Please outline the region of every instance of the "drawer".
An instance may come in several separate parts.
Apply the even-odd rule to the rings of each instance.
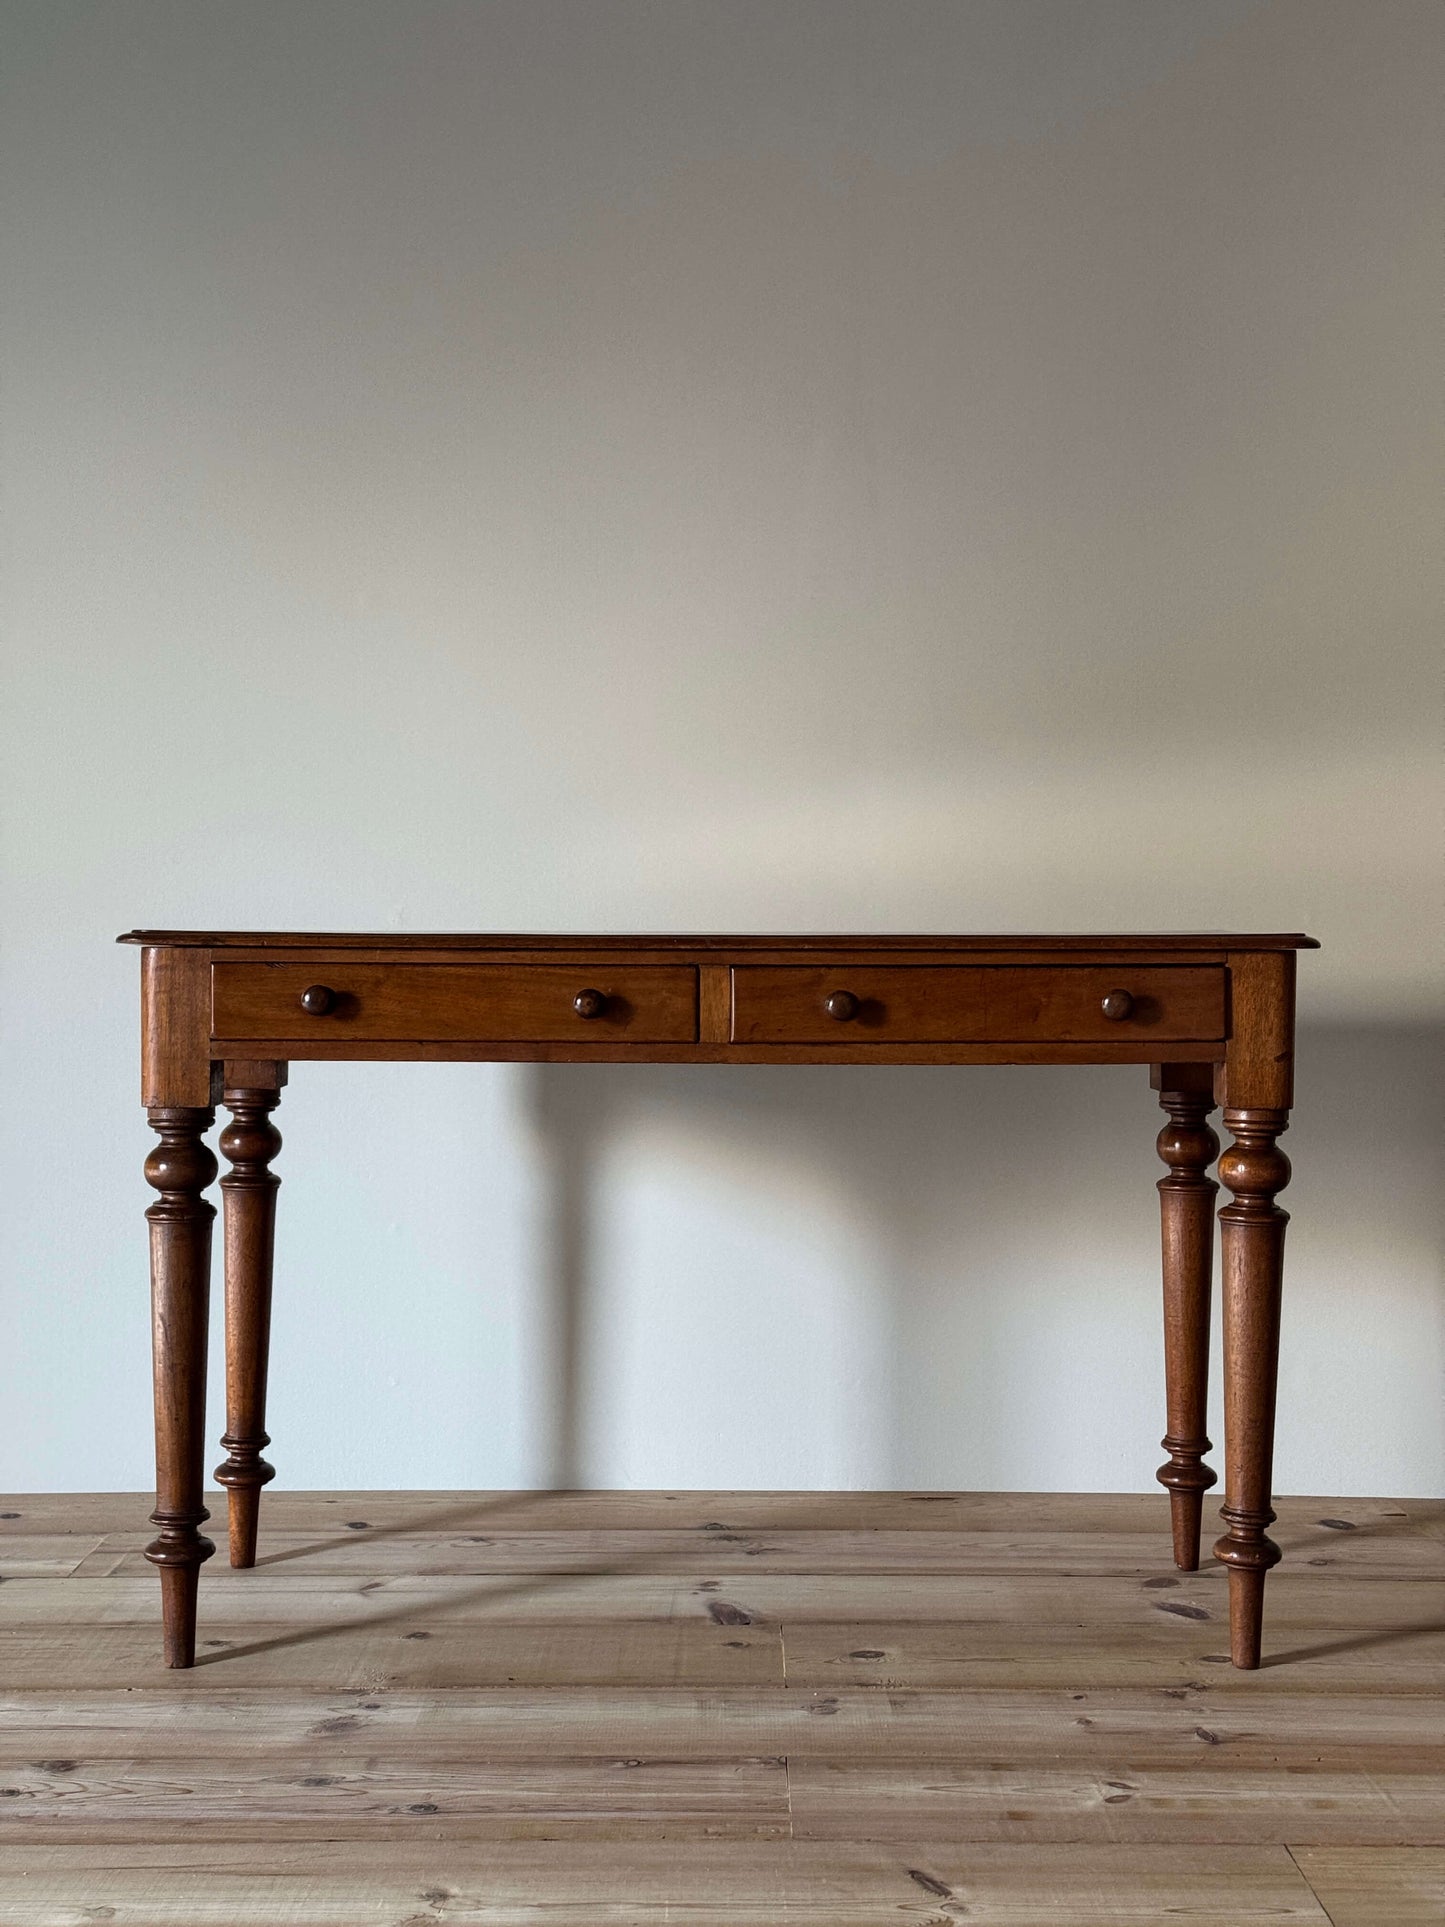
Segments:
[[[1225,1036],[1224,970],[1217,967],[1057,967],[738,967],[732,971],[732,1041],[745,1044],[1018,1041],[1107,1042],[1145,1035],[1162,1039],[1216,1040]]]
[[[387,1041],[564,1042],[692,1042],[697,1036],[697,973],[691,966],[527,965],[350,964],[216,963],[212,970],[212,1035],[229,1040],[286,1040],[329,1037]]]

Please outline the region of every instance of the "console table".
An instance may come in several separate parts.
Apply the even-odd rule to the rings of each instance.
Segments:
[[[227,1420],[217,1480],[227,1488],[231,1565],[254,1565],[261,1488],[275,1475],[263,1454],[278,1134],[271,1120],[291,1061],[366,1060],[849,1064],[1147,1064],[1167,1120],[1159,1136],[1167,1424],[1159,1481],[1169,1490],[1175,1565],[1197,1569],[1203,1492],[1215,1483],[1205,1426],[1217,1139],[1206,1120],[1217,1103],[1234,1141],[1218,1163],[1231,1200],[1221,1212],[1227,1530],[1213,1551],[1229,1570],[1231,1653],[1236,1667],[1259,1666],[1265,1576],[1281,1555],[1268,1533],[1285,1212],[1275,1202],[1291,1171],[1278,1143],[1292,1103],[1295,952],[1319,946],[1301,934],[1038,937],[576,937],[136,931],[118,940],[142,947],[142,1100],[159,1141],[144,1169],[159,1198],[149,1207],[159,1536],[145,1549],[161,1576],[165,1664],[193,1665],[199,1568],[215,1548],[202,1534],[206,1371],[212,1206],[204,1196],[219,1167],[203,1138],[221,1101],[232,1115],[222,1132]]]

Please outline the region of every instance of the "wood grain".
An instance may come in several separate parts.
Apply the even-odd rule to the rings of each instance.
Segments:
[[[571,1758],[548,1746],[532,1759],[492,1760],[478,1753],[445,1759],[428,1747],[401,1748],[379,1757],[371,1747],[314,1745],[237,1761],[227,1751],[178,1761],[166,1755],[1,1762],[6,1794],[16,1810],[0,1827],[0,1845],[63,1837],[90,1842],[133,1839],[142,1830],[164,1837],[190,1825],[263,1840],[374,1839],[380,1829],[422,1826],[432,1839],[643,1838],[677,1834],[762,1839],[791,1837],[788,1766],[781,1756],[730,1756],[682,1761],[616,1753]]]
[[[1052,1574],[1063,1578],[1131,1574],[1157,1588],[1168,1586],[1169,1562],[1162,1556],[1157,1521],[1153,1532],[967,1532],[699,1530],[522,1530],[397,1532],[368,1526],[336,1535],[267,1526],[267,1550],[257,1562],[263,1569],[283,1569],[304,1558],[306,1571],[378,1578],[402,1574],[691,1570],[705,1553],[709,1570],[720,1574],[793,1573],[876,1575],[889,1573]],[[1318,1526],[1282,1535],[1313,1573],[1350,1575],[1371,1582],[1415,1575],[1445,1582],[1445,1546],[1433,1538],[1402,1533],[1383,1542],[1368,1532],[1338,1533]],[[81,1539],[73,1550],[61,1535],[16,1539],[0,1551],[0,1573],[24,1570],[10,1561],[36,1560],[32,1576],[139,1574],[147,1569],[138,1552],[145,1534],[135,1531]]]
[[[871,1684],[886,1691],[1018,1686],[1065,1687],[1085,1679],[1101,1688],[1155,1686],[1160,1689],[1210,1685],[1217,1669],[1230,1667],[1227,1614],[1223,1611],[1182,1640],[1148,1624],[1089,1628],[1087,1622],[1029,1620],[964,1641],[946,1624],[858,1618],[785,1624],[783,1631],[788,1684],[827,1693],[843,1685]],[[1407,1693],[1438,1693],[1445,1684],[1445,1624],[1437,1608],[1425,1619],[1406,1626],[1385,1627],[1341,1621],[1332,1629],[1294,1624],[1282,1611],[1278,1628],[1279,1658],[1254,1674],[1256,1694],[1380,1692],[1387,1681]],[[1080,1650],[1088,1646],[1087,1668],[1081,1671]]]
[[[726,1044],[731,1034],[732,973],[727,965],[705,963],[698,967],[698,1038],[701,1043]]]
[[[924,1491],[510,1490],[360,1490],[338,1493],[282,1489],[268,1493],[268,1518],[276,1530],[327,1534],[346,1544],[359,1534],[411,1536],[450,1532],[599,1532],[668,1530],[752,1534],[784,1532],[867,1534],[897,1530],[914,1547],[922,1533],[1003,1535],[1025,1552],[1051,1559],[1059,1535],[1150,1534],[1158,1545],[1162,1504],[1160,1493],[1045,1493]],[[1404,1542],[1431,1540],[1445,1548],[1445,1499],[1335,1498],[1305,1495],[1276,1498],[1280,1540],[1340,1556],[1367,1543],[1388,1557]],[[123,1544],[150,1502],[147,1494],[106,1493],[0,1494],[0,1563],[7,1545],[30,1533],[88,1536]]]
[[[239,1765],[301,1748],[319,1759],[358,1746],[370,1754],[416,1752],[438,1759],[520,1760],[608,1753],[679,1760],[765,1755],[910,1766],[924,1758],[959,1763],[1080,1761],[1096,1766],[1195,1767],[1205,1759],[1223,1775],[1272,1766],[1428,1774],[1438,1771],[1445,1742],[1430,1702],[1409,1692],[1345,1693],[1306,1691],[1276,1696],[1262,1715],[1253,1686],[1241,1696],[1226,1675],[1173,1688],[977,1688],[967,1693],[844,1687],[828,1695],[784,1688],[777,1678],[704,1687],[687,1685],[468,1686],[446,1693],[401,1684],[373,1694],[299,1686],[210,1683],[202,1694],[168,1682],[117,1692],[69,1687],[0,1690],[0,1745],[9,1759],[162,1757],[176,1764],[222,1752]]]
[[[194,1650],[199,1566],[215,1552],[212,1542],[198,1530],[210,1515],[203,1498],[208,1318],[213,1207],[203,1194],[216,1175],[216,1160],[203,1138],[215,1115],[208,1107],[156,1106],[146,1113],[160,1141],[145,1160],[145,1177],[158,1196],[146,1213],[150,1235],[152,1346],[157,1481],[155,1510],[149,1516],[159,1529],[144,1555],[160,1572],[164,1647],[167,1666],[190,1667]]]
[[[1399,1845],[1414,1841],[1445,1844],[1445,1800],[1436,1759],[1420,1773],[1257,1762],[1247,1771],[1214,1758],[1219,1744],[1196,1742],[1195,1758],[1155,1765],[1134,1755],[1106,1762],[958,1761],[929,1759],[884,1764],[796,1759],[789,1762],[789,1798],[795,1839],[958,1837],[986,1841],[1093,1842],[1104,1836],[1122,1842],[1199,1844],[1275,1842],[1284,1834],[1293,1844],[1335,1840],[1342,1826],[1359,1842]]]
[[[230,1564],[242,1569],[254,1565],[261,1489],[274,1477],[274,1468],[261,1456],[271,1441],[265,1429],[276,1201],[280,1178],[271,1168],[283,1140],[270,1119],[288,1077],[283,1063],[231,1061],[224,1066],[223,1099],[233,1118],[220,1135],[220,1149],[232,1167],[222,1178],[224,1243],[226,1362],[226,1429],[220,1442],[228,1455],[213,1476],[227,1490]]]
[[[1155,1476],[1169,1490],[1175,1565],[1184,1572],[1198,1569],[1203,1494],[1217,1483],[1217,1473],[1203,1461],[1212,1444],[1206,1432],[1214,1203],[1217,1187],[1207,1174],[1220,1146],[1207,1121],[1213,1106],[1212,1086],[1203,1066],[1157,1065],[1150,1077],[1169,1120],[1159,1133],[1156,1149],[1169,1170],[1157,1186],[1160,1197],[1167,1424],[1161,1443],[1170,1456]]]
[[[1177,1590],[1155,1591],[1133,1579],[1034,1574],[734,1572],[726,1583],[700,1562],[669,1570],[645,1559],[632,1566],[620,1559],[580,1571],[345,1575],[308,1572],[300,1560],[248,1578],[226,1568],[214,1573],[207,1588],[207,1611],[233,1625],[277,1622],[309,1627],[404,1617],[450,1623],[524,1619],[540,1623],[724,1617],[739,1625],[833,1623],[843,1603],[863,1619],[950,1627],[962,1660],[968,1655],[970,1631],[1057,1619],[1076,1630],[1097,1626],[1136,1631],[1141,1639],[1193,1629],[1193,1638],[1226,1638],[1229,1624],[1224,1574],[1216,1569],[1179,1578]],[[1275,1581],[1281,1628],[1323,1635],[1368,1626],[1374,1632],[1445,1625],[1445,1597],[1437,1577],[1398,1577],[1386,1585],[1342,1573],[1326,1587],[1311,1573],[1287,1571]],[[154,1618],[154,1582],[137,1575],[86,1578],[88,1609],[100,1624],[142,1623]],[[65,1610],[68,1580],[37,1577],[0,1586],[0,1625],[48,1621]]]
[[[738,1628],[716,1625],[705,1619],[535,1622],[527,1619],[490,1621],[482,1638],[475,1625],[412,1615],[378,1624],[211,1619],[198,1640],[193,1686],[202,1695],[222,1681],[264,1688],[272,1684],[370,1693],[399,1687],[449,1691],[473,1686],[626,1685],[727,1686],[784,1683],[781,1634],[776,1626]],[[0,1626],[0,1677],[17,1687],[32,1688],[67,1676],[77,1690],[127,1689],[156,1673],[154,1632],[150,1625],[34,1621]]]
[[[301,996],[324,968],[319,964],[221,962],[213,965],[211,1028],[216,1037],[265,1039],[293,1034],[347,1040],[429,1040],[690,1042],[697,1037],[697,973],[688,967],[504,965],[490,963],[377,965],[350,962],[330,968],[328,981],[334,1006],[316,1017],[302,1008]],[[595,989],[602,997],[601,1013],[589,1019],[578,1014],[573,1002],[584,989]]]
[[[1288,1121],[1297,949],[1317,946],[1301,935],[1048,936],[534,938],[479,932],[460,937],[133,931],[119,940],[143,946],[143,1080],[153,1123],[207,1117],[222,1063],[239,1106],[227,1134],[241,1157],[227,1180],[228,1457],[216,1475],[228,1488],[232,1566],[248,1569],[256,1558],[260,1488],[271,1477],[264,1426],[276,1137],[267,1116],[289,1060],[703,1063],[1148,1063],[1176,1127],[1160,1147],[1172,1169],[1163,1189],[1170,1462],[1159,1473],[1171,1493],[1176,1565],[1197,1566],[1202,1492],[1216,1475],[1203,1467],[1208,1297],[1205,1064],[1237,1141],[1220,1166],[1234,1199],[1223,1214],[1227,1501],[1215,1556],[1229,1566],[1233,1663],[1251,1670],[1261,1663],[1265,1574],[1281,1555],[1268,1536],[1283,1216],[1272,1204],[1289,1167],[1272,1143]],[[163,1247],[151,1210],[157,1370],[158,1538],[148,1554],[161,1568],[165,1639],[172,1666],[189,1666],[194,1646],[201,1517],[188,1442],[203,1421],[204,1369],[181,1369],[168,1338],[182,1304],[202,1305],[196,1285],[170,1281],[201,1270],[198,1232],[182,1265],[181,1204],[162,1200],[172,1235]],[[208,1029],[202,987],[210,979]]]
[[[1445,1507],[1425,1501],[1282,1500],[1279,1532],[1298,1560],[1275,1577],[1270,1662],[1253,1674],[1229,1667],[1224,1573],[1177,1574],[1158,1495],[746,1494],[286,1494],[276,1494],[275,1563],[217,1575],[193,1670],[167,1672],[156,1661],[137,1498],[96,1494],[0,1500],[0,1921],[47,1927],[82,1918],[189,1927],[448,1920],[566,1926],[687,1919],[694,1927],[1054,1922],[1407,1927],[1438,1921],[1445,1870],[1445,1743],[1437,1713],[1445,1671]]]
[[[219,1097],[219,1065],[212,1062],[208,1041],[210,1030],[210,974],[207,957],[182,949],[146,948],[141,962],[141,1022],[142,1106],[212,1108]]]
[[[1165,1048],[1171,1057],[1202,1063],[1221,1063],[1227,1047],[1222,1039],[1170,1039],[1165,1043],[1142,1031],[1132,1036],[1088,1041],[953,1043],[869,1042],[866,1033],[847,1042],[753,1045],[733,1043],[648,1043],[593,1040],[592,1033],[555,1041],[470,1039],[466,1040],[340,1038],[318,1027],[301,1036],[295,1028],[267,1038],[215,1036],[210,1045],[220,1059],[263,1048],[276,1057],[299,1061],[513,1062],[550,1062],[834,1065],[848,1063],[955,1065],[1094,1064],[1151,1064]]]
[[[733,1040],[750,1044],[810,1042],[830,1045],[855,1039],[920,1043],[958,1041],[1050,1039],[1069,1042],[1107,1041],[1135,1033],[1155,1039],[1212,1039],[1224,1036],[1224,972],[1216,968],[1057,965],[1046,969],[987,967],[875,967],[842,960],[815,968],[746,966],[733,970]],[[1113,1022],[1103,1013],[1103,999],[1116,987],[1127,988],[1135,1006],[1122,1022]],[[841,1022],[828,1012],[828,998],[846,992],[857,1014]]]
[[[0,1880],[5,1927],[44,1927],[97,1916],[61,1913],[103,1893],[107,1921],[128,1927],[350,1927],[365,1919],[418,1927],[438,1920],[501,1927],[629,1927],[686,1920],[688,1927],[878,1927],[884,1921],[934,1927],[965,1919],[971,1927],[1021,1927],[1067,1921],[1070,1927],[1159,1927],[1164,1920],[1186,1927],[1331,1927],[1286,1848],[993,1847],[924,1840],[903,1844],[689,1842],[504,1842],[477,1844],[279,1842],[258,1865],[255,1849],[180,1844],[160,1847],[16,1847]]]
[[[329,948],[401,952],[426,948],[510,952],[563,950],[581,952],[637,951],[688,955],[737,950],[797,955],[836,949],[879,954],[961,951],[1020,955],[1069,951],[1201,952],[1220,957],[1232,950],[1240,952],[1319,948],[1318,941],[1300,933],[1171,933],[1160,935],[980,935],[690,934],[584,935],[489,933],[406,933],[134,930],[117,937],[120,944],[218,948]]]
[[[1300,1850],[1295,1856],[1299,1867],[1329,1913],[1333,1927],[1438,1927],[1445,1918],[1445,1851],[1420,1847],[1396,1849],[1314,1847]]]

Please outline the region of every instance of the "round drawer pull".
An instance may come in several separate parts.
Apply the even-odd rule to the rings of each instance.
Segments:
[[[317,1016],[328,1014],[336,1007],[336,993],[330,987],[320,984],[309,985],[300,995],[300,1006],[309,1014]]]
[[[1131,1016],[1135,1007],[1135,1000],[1127,990],[1116,989],[1109,992],[1102,1000],[1100,1008],[1105,1019],[1116,1022],[1123,1021]]]
[[[840,1022],[852,1021],[857,1015],[860,1007],[859,999],[853,994],[845,990],[832,992],[825,1000],[825,1008],[829,1016]]]
[[[584,988],[573,998],[573,1008],[579,1017],[588,1020],[599,1018],[605,1013],[608,1002],[607,994],[594,988]]]

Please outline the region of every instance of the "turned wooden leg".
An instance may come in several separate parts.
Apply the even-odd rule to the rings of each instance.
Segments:
[[[1218,1187],[1207,1174],[1220,1146],[1206,1119],[1214,1107],[1211,1065],[1159,1065],[1154,1069],[1160,1104],[1170,1118],[1158,1136],[1157,1149],[1169,1172],[1160,1182],[1167,1428],[1162,1444],[1169,1456],[1155,1476],[1169,1491],[1175,1566],[1191,1572],[1198,1568],[1203,1494],[1216,1483],[1217,1473],[1202,1461],[1212,1445],[1206,1433],[1214,1206]]]
[[[281,1135],[270,1120],[286,1076],[284,1064],[226,1064],[223,1101],[233,1116],[220,1137],[220,1148],[232,1168],[222,1177],[225,1287],[227,1425],[221,1443],[228,1455],[214,1475],[228,1491],[230,1562],[236,1568],[250,1568],[255,1562],[261,1488],[274,1477],[274,1469],[261,1455],[270,1440],[264,1428],[273,1269],[275,1199],[280,1180],[269,1168],[281,1146]]]
[[[215,1547],[198,1529],[210,1514],[202,1501],[212,1206],[201,1194],[216,1176],[217,1164],[202,1135],[215,1119],[211,1108],[159,1106],[148,1109],[148,1118],[161,1141],[146,1159],[145,1178],[160,1195],[146,1213],[150,1231],[157,1486],[157,1507],[150,1517],[160,1531],[144,1552],[161,1573],[165,1665],[180,1668],[194,1664],[198,1571]]]
[[[1235,1141],[1220,1159],[1219,1173],[1233,1200],[1220,1212],[1225,1370],[1226,1499],[1220,1511],[1229,1528],[1213,1552],[1229,1568],[1231,1652],[1235,1666],[1252,1670],[1259,1666],[1265,1576],[1282,1554],[1265,1530],[1274,1519],[1271,1496],[1283,1246],[1287,1214],[1274,1200],[1290,1177],[1290,1162],[1274,1141],[1289,1123],[1287,1109],[1237,1109],[1226,1107],[1222,1116]]]

